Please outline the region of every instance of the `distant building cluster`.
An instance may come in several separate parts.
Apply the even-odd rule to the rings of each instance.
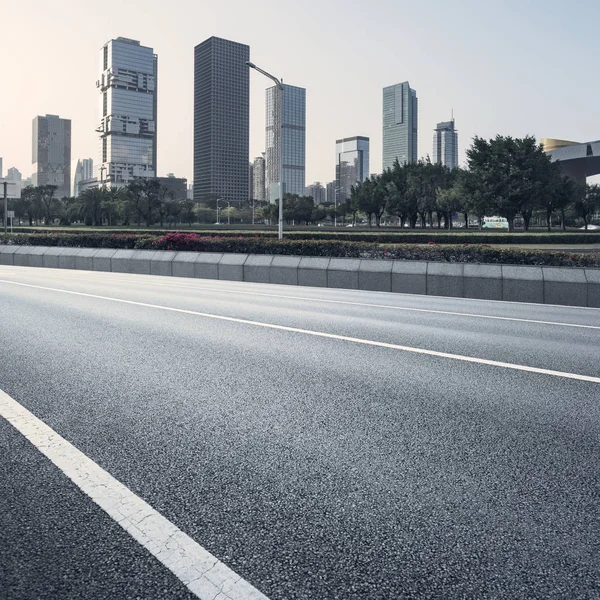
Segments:
[[[193,183],[171,175],[158,178],[174,197],[199,202],[222,200],[233,203],[277,201],[281,182],[284,193],[312,196],[316,204],[338,204],[350,198],[352,187],[370,177],[370,139],[365,136],[346,137],[335,140],[335,171],[331,182],[306,185],[306,113],[307,89],[286,83],[269,87],[265,91],[265,151],[251,161],[249,155],[249,108],[250,46],[213,36],[194,47]],[[71,176],[71,121],[56,115],[36,116],[33,121],[32,178],[16,178],[16,169],[9,169],[5,179],[11,179],[11,194],[18,194],[25,185],[55,184],[57,197],[82,194],[86,189],[100,186],[106,188],[124,186],[138,178],[154,178],[158,176],[157,155],[158,57],[152,48],[133,39],[119,37],[109,40],[100,50],[100,70],[96,86],[100,95],[99,134],[99,153],[97,158],[78,158],[73,180]],[[407,81],[382,88],[382,170],[390,169],[396,160],[403,164],[418,161],[418,100],[416,90]],[[458,136],[453,120],[438,123],[434,131],[432,161],[455,169],[458,165]],[[0,182],[4,174],[0,158]]]

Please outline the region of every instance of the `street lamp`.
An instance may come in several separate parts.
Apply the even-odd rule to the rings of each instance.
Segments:
[[[334,218],[334,227],[337,227],[337,204],[338,192],[345,188],[341,187],[337,187],[335,188],[334,199],[334,213],[335,211]]]
[[[226,202],[230,208],[231,206],[230,202],[224,199],[220,198],[218,198],[217,201],[217,224],[220,224],[219,211],[220,213],[219,201]],[[230,216],[228,213],[228,224],[230,224]]]
[[[280,145],[279,168],[279,209],[278,232],[278,239],[283,239],[283,156],[283,107],[284,87],[282,81],[260,68],[250,61],[246,61],[246,65],[264,75],[274,82],[279,91],[280,99],[280,109],[279,113],[280,121]]]

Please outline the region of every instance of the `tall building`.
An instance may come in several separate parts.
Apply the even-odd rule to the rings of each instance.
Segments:
[[[383,88],[383,170],[391,168],[396,158],[402,164],[418,161],[418,102],[416,91],[410,88],[409,81]]]
[[[16,181],[14,182],[20,181],[18,182],[22,181],[22,175],[20,171],[15,167],[12,167],[7,170],[7,174],[6,179],[10,181]]]
[[[351,189],[356,183],[361,182],[369,177],[369,137],[357,136],[341,139],[336,141],[336,186],[338,190],[337,202],[343,202],[351,196]]]
[[[252,198],[257,201],[266,201],[265,180],[265,152],[259,157],[255,157],[253,165],[253,183]]]
[[[1,156],[0,159],[0,179],[3,178],[3,160]]]
[[[458,134],[455,125],[454,118],[451,121],[438,123],[434,131],[433,146],[433,162],[443,165],[451,169],[458,168]]]
[[[306,105],[306,92],[304,88],[283,84],[283,127],[281,127],[281,113],[280,109],[281,93],[278,87],[274,86],[266,90],[266,190],[270,201],[274,202],[278,197],[279,170],[281,150],[283,146],[283,181],[284,193],[303,195],[305,187]]]
[[[87,159],[78,159],[74,179],[73,195],[77,197],[81,194],[80,185],[82,181],[89,180],[93,178],[93,159],[89,158]]]
[[[70,196],[71,180],[71,121],[55,115],[46,115],[33,118],[33,134],[32,155],[33,171],[32,182],[34,186],[45,185],[56,185],[55,198]]]
[[[101,74],[96,86],[100,89],[102,110],[101,123],[97,130],[100,134],[100,180],[108,187],[124,186],[136,178],[154,178],[157,173],[157,71],[158,59],[152,48],[143,46],[136,40],[120,37],[106,43],[101,50]]]
[[[326,189],[320,182],[316,182],[307,186],[304,194],[313,198],[315,204],[323,204],[327,201],[326,194]]]
[[[246,45],[212,36],[194,48],[194,198],[196,202],[222,198],[230,202],[243,203],[249,199],[249,68],[245,63],[249,60],[250,48]]]
[[[336,196],[337,182],[333,181],[326,184],[326,202],[329,204],[335,204],[336,200]]]

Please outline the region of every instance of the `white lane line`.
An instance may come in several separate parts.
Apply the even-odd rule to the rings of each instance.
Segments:
[[[600,383],[600,377],[590,376],[521,365],[456,354],[448,353],[353,337],[262,322],[196,311],[134,301],[61,289],[4,280],[0,279],[0,283],[5,283],[13,285],[96,299],[190,315],[206,318],[296,333],[378,347],[455,360],[539,374],[595,383]]]
[[[127,532],[185,584],[188,589],[202,600],[269,600],[260,592],[164,517],[60,435],[7,394],[0,389],[0,414]]]
[[[457,312],[380,304],[315,298],[280,294],[256,292],[210,287],[202,285],[196,286],[171,283],[161,283],[143,279],[97,277],[87,277],[89,281],[122,281],[118,283],[132,283],[148,285],[152,287],[160,287],[186,289],[201,291],[211,291],[229,294],[245,295],[272,298],[295,300],[312,302],[344,305],[410,312],[485,319],[544,325],[553,326],[600,330],[600,326],[578,324],[509,317],[486,315],[471,313]],[[589,308],[587,307],[565,307],[569,308]]]

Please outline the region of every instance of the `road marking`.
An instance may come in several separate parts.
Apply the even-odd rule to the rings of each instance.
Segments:
[[[242,324],[336,340],[397,350],[407,352],[503,368],[576,380],[596,383],[600,383],[600,377],[589,376],[528,366],[448,353],[353,337],[262,322],[220,315],[141,302],[74,291],[9,281],[0,279],[0,283],[5,283],[13,285],[96,299],[149,308]]]
[[[202,285],[196,286],[171,283],[160,283],[143,279],[131,279],[124,277],[87,277],[91,281],[101,280],[114,282],[121,279],[125,282],[170,288],[187,289],[202,291],[213,291],[223,293],[264,297],[295,300],[322,303],[348,305],[361,307],[385,309],[407,312],[411,312],[486,319],[554,326],[600,330],[600,326],[538,320],[513,317],[508,317],[428,309],[423,309],[412,307],[405,307],[372,303],[364,303],[351,301],[335,300],[278,294],[245,291],[210,287]],[[561,307],[566,308],[591,308],[589,307]],[[456,301],[462,298],[451,298]],[[554,305],[540,305],[544,306],[556,306]]]
[[[0,414],[126,531],[184,583],[189,590],[202,600],[269,600],[260,592],[164,517],[149,505],[10,396],[0,389]]]

